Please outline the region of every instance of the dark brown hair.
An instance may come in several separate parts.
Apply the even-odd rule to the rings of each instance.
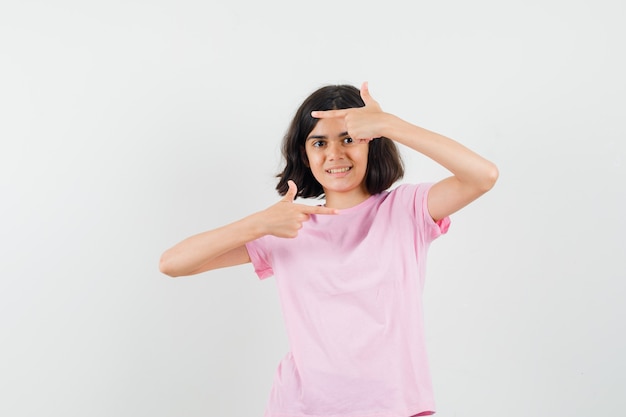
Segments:
[[[350,85],[329,85],[318,89],[305,99],[297,111],[283,139],[282,146],[282,153],[285,163],[284,169],[277,176],[279,180],[276,189],[280,195],[285,195],[288,190],[288,180],[293,180],[298,188],[298,196],[305,198],[318,198],[323,197],[324,191],[320,183],[316,180],[308,166],[308,162],[305,151],[306,138],[315,127],[319,119],[313,118],[310,112],[318,110],[333,110],[360,107],[365,105],[360,95],[359,89]],[[377,194],[387,189],[396,181],[402,178],[404,174],[403,163],[396,145],[391,139],[380,137],[369,142],[368,164],[364,181],[368,192],[372,195]]]

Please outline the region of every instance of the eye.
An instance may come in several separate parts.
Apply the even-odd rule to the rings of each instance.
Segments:
[[[312,144],[313,147],[317,147],[317,148],[325,146],[324,145],[324,141],[320,140],[315,140],[317,141],[313,141]]]
[[[353,139],[349,137],[345,137],[347,138],[344,138],[343,142],[346,144],[350,144],[354,143]]]

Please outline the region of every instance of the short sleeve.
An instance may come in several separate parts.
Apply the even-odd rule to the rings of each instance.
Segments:
[[[421,201],[416,201],[416,204],[421,204],[421,213],[427,234],[433,240],[442,235],[447,233],[451,222],[449,216],[447,216],[435,222],[430,214],[428,210],[428,194],[433,184],[429,183],[430,184],[421,184],[418,188],[422,188],[421,192],[417,192],[420,197]]]
[[[250,260],[259,279],[264,279],[273,276],[274,272],[270,262],[270,256],[266,246],[266,239],[260,238],[245,244]]]
[[[422,183],[420,184],[404,184],[397,187],[393,192],[397,194],[395,197],[400,205],[411,209],[413,217],[420,234],[423,238],[425,242],[429,242],[446,233],[450,225],[450,218],[446,217],[436,222],[432,218],[428,210],[428,193],[434,183]]]

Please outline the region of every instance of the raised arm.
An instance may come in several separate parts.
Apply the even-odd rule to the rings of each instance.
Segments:
[[[432,219],[439,220],[461,209],[491,189],[495,183],[499,175],[497,167],[492,163],[459,143],[447,137],[411,124],[396,117],[389,115],[387,121],[388,125],[385,136],[393,139],[425,155],[449,170],[453,175],[438,182],[430,189],[428,196],[428,209]]]
[[[296,237],[303,223],[309,219],[310,214],[338,214],[337,210],[324,207],[298,204],[293,203],[298,189],[293,181],[289,181],[289,190],[283,199],[266,209],[224,226],[192,236],[180,242],[162,254],[159,265],[160,271],[168,276],[175,277],[192,275],[214,269],[237,265],[250,262],[249,256],[245,247],[246,243],[269,234],[283,238],[291,238]]]
[[[382,111],[379,105],[370,95],[366,82],[361,88],[361,95],[365,103],[365,107],[312,113],[312,117],[344,117],[349,134],[354,139],[367,141],[384,136],[419,152],[435,161],[450,171],[453,175],[436,183],[428,193],[428,207],[431,217],[436,220],[442,219],[464,207],[492,188],[499,175],[497,166],[459,143],[447,137],[412,124],[396,116]]]

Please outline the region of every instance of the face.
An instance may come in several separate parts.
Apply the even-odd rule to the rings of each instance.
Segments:
[[[336,207],[341,204],[338,200],[351,201],[355,204],[369,196],[364,181],[367,168],[369,144],[365,143],[358,143],[348,136],[344,118],[331,118],[327,119],[320,119],[308,136],[305,145],[306,154],[312,174],[322,186],[326,195],[327,205],[332,200],[337,201]]]

